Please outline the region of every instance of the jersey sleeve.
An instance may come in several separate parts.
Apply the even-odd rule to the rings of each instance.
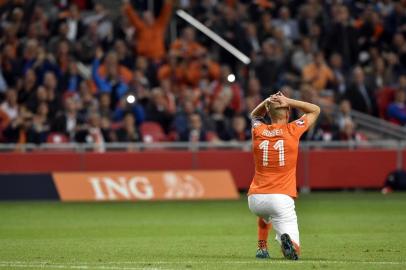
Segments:
[[[263,118],[259,117],[255,117],[251,118],[251,123],[252,129],[251,127],[253,137],[254,139],[254,135],[258,133],[259,130],[263,128],[263,127],[267,125],[264,122]]]
[[[303,135],[302,134],[308,130],[309,126],[308,120],[306,115],[304,115],[298,119],[293,121],[289,123],[289,131],[295,136],[299,138]]]

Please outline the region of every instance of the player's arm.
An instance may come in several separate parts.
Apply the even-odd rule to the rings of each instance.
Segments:
[[[264,124],[263,119],[266,113],[266,105],[269,101],[270,103],[270,98],[267,98],[255,107],[255,109],[253,109],[250,116],[251,116],[251,125],[253,129],[260,126]]]
[[[250,115],[251,117],[251,124],[253,129],[262,125],[263,124],[263,118],[265,115],[267,111],[266,109],[266,105],[269,101],[270,103],[270,98],[267,98],[254,108]]]
[[[297,100],[293,99],[287,98],[287,103],[290,107],[298,109],[304,112],[307,118],[308,124],[310,126],[314,124],[317,119],[319,115],[321,110],[319,106],[311,103]]]
[[[250,115],[251,117],[251,119],[259,119],[264,117],[266,113],[266,104],[271,100],[268,98],[264,100],[258,105],[254,108]]]

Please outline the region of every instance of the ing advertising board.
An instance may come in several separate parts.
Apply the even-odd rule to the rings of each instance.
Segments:
[[[238,193],[230,172],[224,170],[206,171],[194,171],[159,171],[155,172],[147,171],[125,172],[97,172],[75,173],[52,173],[53,179],[61,201],[122,201],[151,200],[193,200],[216,199],[238,199]]]

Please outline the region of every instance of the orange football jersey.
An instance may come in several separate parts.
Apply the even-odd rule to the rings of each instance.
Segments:
[[[269,125],[257,120],[253,120],[252,133],[252,143],[255,165],[255,175],[249,189],[248,195],[253,194],[285,194],[294,198],[297,196],[296,183],[296,174],[297,160],[299,144],[299,140],[301,136],[308,128],[308,121],[305,114],[300,118],[287,124],[273,124]]]

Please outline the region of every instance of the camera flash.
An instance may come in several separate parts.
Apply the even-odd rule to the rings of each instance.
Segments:
[[[227,80],[231,83],[233,83],[235,80],[235,75],[234,74],[230,74],[227,76]]]
[[[135,102],[135,96],[133,95],[128,95],[126,101],[127,99],[127,102],[131,104]]]

